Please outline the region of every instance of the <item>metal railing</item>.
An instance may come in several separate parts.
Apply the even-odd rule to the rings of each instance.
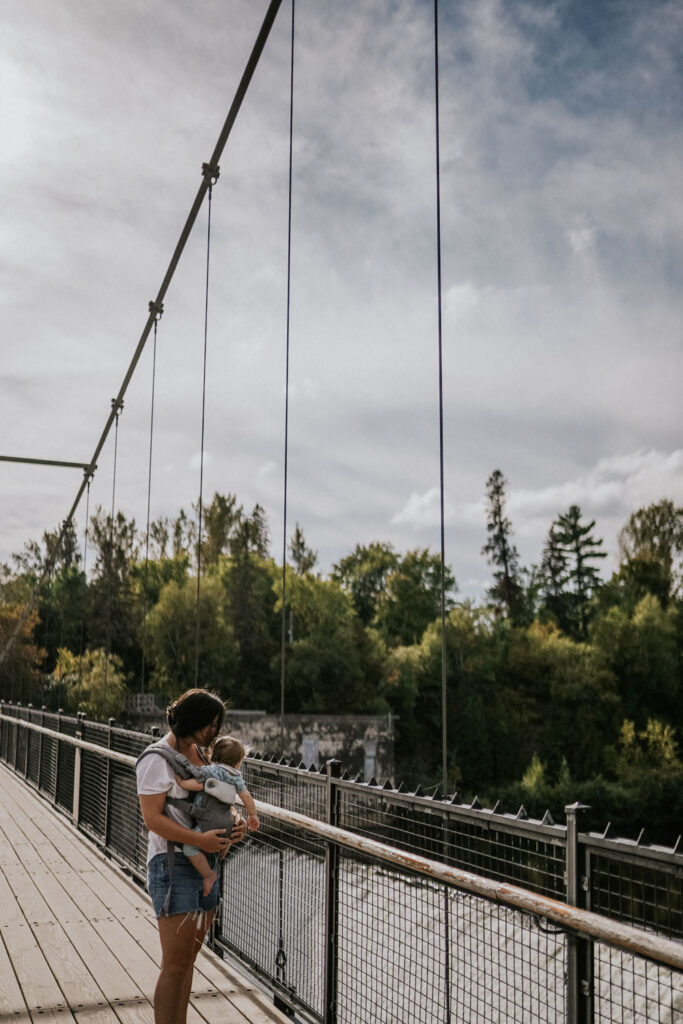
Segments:
[[[322,774],[251,758],[246,779],[262,816],[262,828],[230,853],[222,876],[223,897],[211,940],[215,950],[232,954],[271,987],[280,1006],[289,1007],[305,1020],[327,1024],[367,1024],[498,1021],[683,1023],[683,944],[671,936],[680,937],[680,894],[683,860],[679,854],[578,833],[579,807],[570,807],[567,826],[529,820],[344,780],[335,761]],[[0,756],[140,881],[145,880],[146,838],[138,807],[133,765],[150,736],[33,709],[0,705]]]

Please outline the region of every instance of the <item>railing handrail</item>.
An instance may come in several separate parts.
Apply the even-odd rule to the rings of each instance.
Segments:
[[[375,857],[404,869],[421,874],[487,899],[553,922],[565,930],[604,942],[628,952],[683,971],[683,943],[662,937],[658,935],[511,884],[491,879],[412,853],[281,807],[257,800],[256,805],[260,813],[315,835],[357,853]],[[91,752],[134,768],[137,758],[4,713],[0,709],[0,719],[16,724],[77,748]]]

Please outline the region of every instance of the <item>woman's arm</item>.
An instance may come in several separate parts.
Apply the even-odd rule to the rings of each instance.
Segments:
[[[184,826],[174,821],[163,813],[167,794],[163,792],[146,795],[139,794],[140,808],[145,825],[148,830],[170,841],[195,845],[207,853],[216,853],[228,848],[230,841],[226,835],[225,830],[215,829],[200,833]]]

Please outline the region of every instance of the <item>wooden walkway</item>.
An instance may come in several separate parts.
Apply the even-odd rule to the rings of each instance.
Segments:
[[[0,1022],[76,1023],[81,1024],[153,1024],[151,998],[158,970],[159,942],[151,906],[145,893],[5,766],[0,764]],[[291,1024],[291,1020],[275,1009],[269,996],[263,994],[241,974],[204,948],[198,958],[187,1024]]]

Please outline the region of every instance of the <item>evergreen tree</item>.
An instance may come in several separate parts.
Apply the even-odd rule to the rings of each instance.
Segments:
[[[493,575],[495,583],[487,592],[496,609],[505,610],[510,619],[515,619],[521,611],[523,600],[523,589],[520,582],[520,569],[518,552],[512,541],[512,525],[505,515],[505,490],[507,482],[500,470],[495,470],[486,483],[488,503],[487,528],[488,539],[481,552],[486,555],[490,564],[497,567]]]
[[[555,606],[559,612],[558,623],[564,631],[581,638],[587,636],[589,598],[603,585],[597,567],[590,563],[606,557],[606,552],[600,550],[603,543],[602,539],[595,539],[592,533],[595,526],[595,520],[586,524],[581,522],[581,511],[578,505],[571,505],[567,512],[559,515],[551,527],[546,548],[548,568],[555,570],[552,586],[562,588],[554,594]]]
[[[294,534],[290,542],[289,550],[293,567],[297,575],[303,575],[312,571],[317,561],[317,553],[307,546],[304,536],[303,531],[297,522]]]

